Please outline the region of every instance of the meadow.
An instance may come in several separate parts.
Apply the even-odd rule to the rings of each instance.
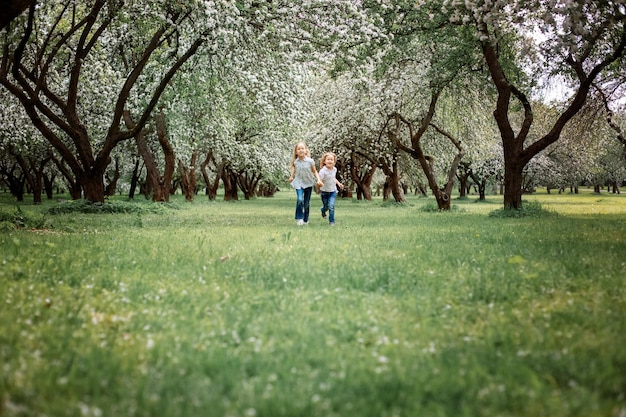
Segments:
[[[297,228],[293,219],[295,198],[290,191],[280,191],[275,197],[233,202],[210,202],[201,196],[191,204],[176,197],[174,203],[156,207],[148,201],[121,202],[134,208],[126,213],[48,212],[76,203],[49,201],[38,207],[28,203],[16,206],[7,194],[0,195],[0,210],[40,224],[14,228],[6,218],[0,230],[0,416],[227,416],[232,417],[331,416],[551,416],[626,416],[626,195],[596,194],[584,189],[580,195],[539,193],[523,197],[543,209],[519,219],[490,215],[502,207],[501,196],[488,196],[487,201],[455,200],[451,213],[432,212],[432,199],[410,196],[407,204],[339,199],[333,228],[319,214],[319,196],[313,195],[310,225]]]

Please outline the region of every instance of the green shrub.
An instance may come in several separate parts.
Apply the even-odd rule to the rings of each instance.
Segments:
[[[540,203],[531,201],[529,202],[524,202],[521,208],[517,210],[515,209],[506,209],[502,208],[489,213],[489,217],[496,218],[524,218],[522,217],[536,218],[548,216],[556,216],[557,214],[550,210],[544,209]]]
[[[88,214],[102,214],[125,213],[164,213],[168,208],[175,209],[176,205],[169,203],[156,203],[148,202],[144,203],[124,201],[107,201],[103,203],[95,203],[84,200],[77,200],[75,201],[66,201],[48,209],[48,213],[52,215],[63,214],[81,213]]]
[[[438,206],[437,202],[435,200],[431,200],[423,205],[419,208],[419,211],[428,213],[439,212],[462,212],[463,210],[459,208],[459,207],[455,205],[451,205],[450,210],[446,211],[447,210],[441,210]]]
[[[0,209],[0,224],[2,224],[0,230],[7,231],[23,228],[31,228],[40,229],[46,227],[46,216],[43,214],[22,211],[19,206],[12,210],[6,209]]]

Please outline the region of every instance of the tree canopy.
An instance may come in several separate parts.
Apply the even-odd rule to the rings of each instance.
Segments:
[[[240,189],[254,193],[259,184],[281,185],[292,142],[305,138],[316,152],[332,150],[340,155],[339,167],[366,197],[376,169],[384,174],[396,201],[402,201],[401,178],[422,178],[446,210],[453,184],[461,169],[477,183],[499,177],[504,183],[504,208],[520,209],[525,175],[542,157],[565,172],[567,156],[576,153],[573,136],[590,143],[575,126],[578,115],[592,98],[602,98],[603,108],[598,117],[609,120],[607,135],[622,139],[619,120],[623,110],[626,5],[620,1],[573,1],[431,0],[304,1],[296,4],[268,1],[155,0],[42,2],[9,17],[2,31],[3,48],[0,75],[2,89],[2,151],[7,173],[12,161],[31,160],[31,165],[20,164],[31,178],[39,161],[41,176],[61,176],[73,197],[102,202],[112,179],[132,170],[123,161],[136,160],[152,170],[153,189],[160,183],[166,193],[171,187],[155,169],[169,163],[189,172],[199,157],[218,179],[230,174]],[[578,168],[578,180],[591,177]]]

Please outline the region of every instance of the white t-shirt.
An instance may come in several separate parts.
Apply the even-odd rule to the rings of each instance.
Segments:
[[[295,189],[306,188],[314,186],[317,182],[317,181],[311,169],[315,165],[315,161],[309,157],[304,157],[301,161],[298,157],[294,160],[295,174],[294,179],[291,183],[291,186]]]
[[[324,185],[319,189],[324,192],[332,192],[337,191],[335,180],[337,171],[337,169],[335,166],[331,171],[324,165],[319,172],[319,176]]]

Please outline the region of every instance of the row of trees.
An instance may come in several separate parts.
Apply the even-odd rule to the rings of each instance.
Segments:
[[[191,200],[199,177],[212,198],[220,180],[231,199],[241,190],[247,198],[282,185],[293,143],[303,138],[317,151],[334,150],[340,154],[340,168],[355,184],[358,195],[369,199],[375,173],[384,174],[385,193],[402,202],[404,182],[429,188],[441,209],[448,209],[454,185],[475,182],[483,196],[487,182],[498,175],[503,184],[505,209],[520,209],[523,191],[539,180],[557,187],[586,180],[598,184],[601,175],[619,183],[625,159],[616,147],[623,146],[623,111],[617,107],[623,91],[626,38],[626,7],[619,1],[464,1],[431,0],[307,1],[297,5],[270,1],[161,1],[66,0],[44,4],[35,2],[2,30],[0,161],[3,178],[16,191],[26,181],[35,193],[61,177],[73,198],[101,201],[125,178],[132,196],[139,182],[155,201],[167,201],[174,181]],[[551,102],[543,95],[552,83],[565,86]]]

